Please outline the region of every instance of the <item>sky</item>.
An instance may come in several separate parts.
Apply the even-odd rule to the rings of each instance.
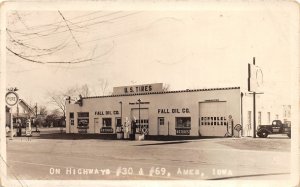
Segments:
[[[7,47],[28,60],[23,59],[7,50],[7,87],[18,87],[20,97],[32,104],[49,105],[49,92],[65,90],[76,85],[89,85],[93,95],[101,95],[101,85],[106,80],[108,84],[107,94],[115,87],[135,84],[162,83],[170,85],[170,90],[174,90],[240,86],[246,93],[247,85],[247,64],[252,62],[254,56],[257,64],[262,70],[264,79],[263,89],[265,97],[272,96],[284,103],[291,103],[290,94],[292,90],[291,78],[293,54],[293,37],[297,28],[295,24],[290,6],[283,6],[279,4],[272,6],[262,4],[253,8],[250,3],[249,9],[235,7],[234,9],[226,8],[179,10],[120,10],[74,11],[54,10],[32,11],[16,10],[8,11],[7,18]],[[80,63],[71,63],[84,60]]]

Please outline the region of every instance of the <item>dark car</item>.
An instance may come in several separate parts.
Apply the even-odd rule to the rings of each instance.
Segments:
[[[257,135],[262,138],[266,138],[269,134],[287,134],[288,137],[291,138],[291,123],[288,121],[284,123],[281,122],[281,120],[273,120],[272,124],[270,125],[260,125],[258,126]]]

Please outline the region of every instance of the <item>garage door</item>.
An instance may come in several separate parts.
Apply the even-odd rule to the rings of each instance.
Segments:
[[[227,117],[226,108],[226,102],[202,102],[204,103],[199,103],[199,128],[201,136],[223,136],[226,134],[227,130],[227,126],[226,115]]]
[[[144,133],[147,134],[148,134],[149,130],[149,112],[148,108],[144,108],[140,109],[140,124],[139,121],[139,109],[134,108],[134,109],[131,110],[131,115],[133,119],[136,119],[136,124],[137,130],[136,128],[136,133],[139,133],[139,124],[141,125],[141,129],[144,129]]]

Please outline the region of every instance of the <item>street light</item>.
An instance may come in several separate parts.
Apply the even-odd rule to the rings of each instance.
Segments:
[[[140,112],[140,107],[141,99],[138,99],[139,105],[139,131],[141,135],[141,125]]]

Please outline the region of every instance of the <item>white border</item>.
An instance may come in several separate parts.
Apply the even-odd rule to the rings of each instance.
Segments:
[[[24,2],[4,2],[1,6],[1,52],[0,83],[1,96],[0,97],[1,108],[0,125],[1,123],[0,132],[1,141],[0,152],[6,162],[6,149],[5,126],[5,108],[6,78],[6,37],[5,33],[6,17],[6,11],[11,10],[58,10],[56,9],[65,10],[117,10],[171,10],[175,11],[182,10],[188,11],[199,10],[221,10],[239,11],[262,10],[266,10],[266,7],[272,7],[272,10],[282,9],[282,3],[287,7],[284,8],[290,8],[295,11],[293,18],[299,20],[299,8],[296,1],[281,1],[277,0],[267,1],[221,1],[215,1],[177,0],[145,0],[137,1],[131,0],[126,1],[116,0],[112,1],[106,0],[100,1],[66,1],[62,2],[56,1],[40,1],[34,2],[30,1]],[[84,180],[86,181],[46,180],[37,181],[27,180],[20,181],[28,186],[97,186],[105,184],[111,186],[175,186],[221,186],[255,186],[259,185],[266,186],[296,186],[299,182],[299,120],[299,77],[299,25],[297,25],[298,34],[290,33],[291,41],[296,41],[292,44],[291,57],[294,70],[291,75],[293,82],[293,87],[295,92],[291,93],[293,101],[292,108],[292,125],[293,123],[291,150],[291,167],[292,175],[290,181],[255,181],[251,180],[217,181],[180,180],[178,181],[145,181],[141,180],[131,181],[124,181],[120,180],[112,181],[108,180],[98,181]],[[5,183],[5,186],[19,186],[18,181],[9,181],[13,183]],[[1,173],[6,173],[6,166],[1,161]],[[0,181],[5,182],[3,176]]]

